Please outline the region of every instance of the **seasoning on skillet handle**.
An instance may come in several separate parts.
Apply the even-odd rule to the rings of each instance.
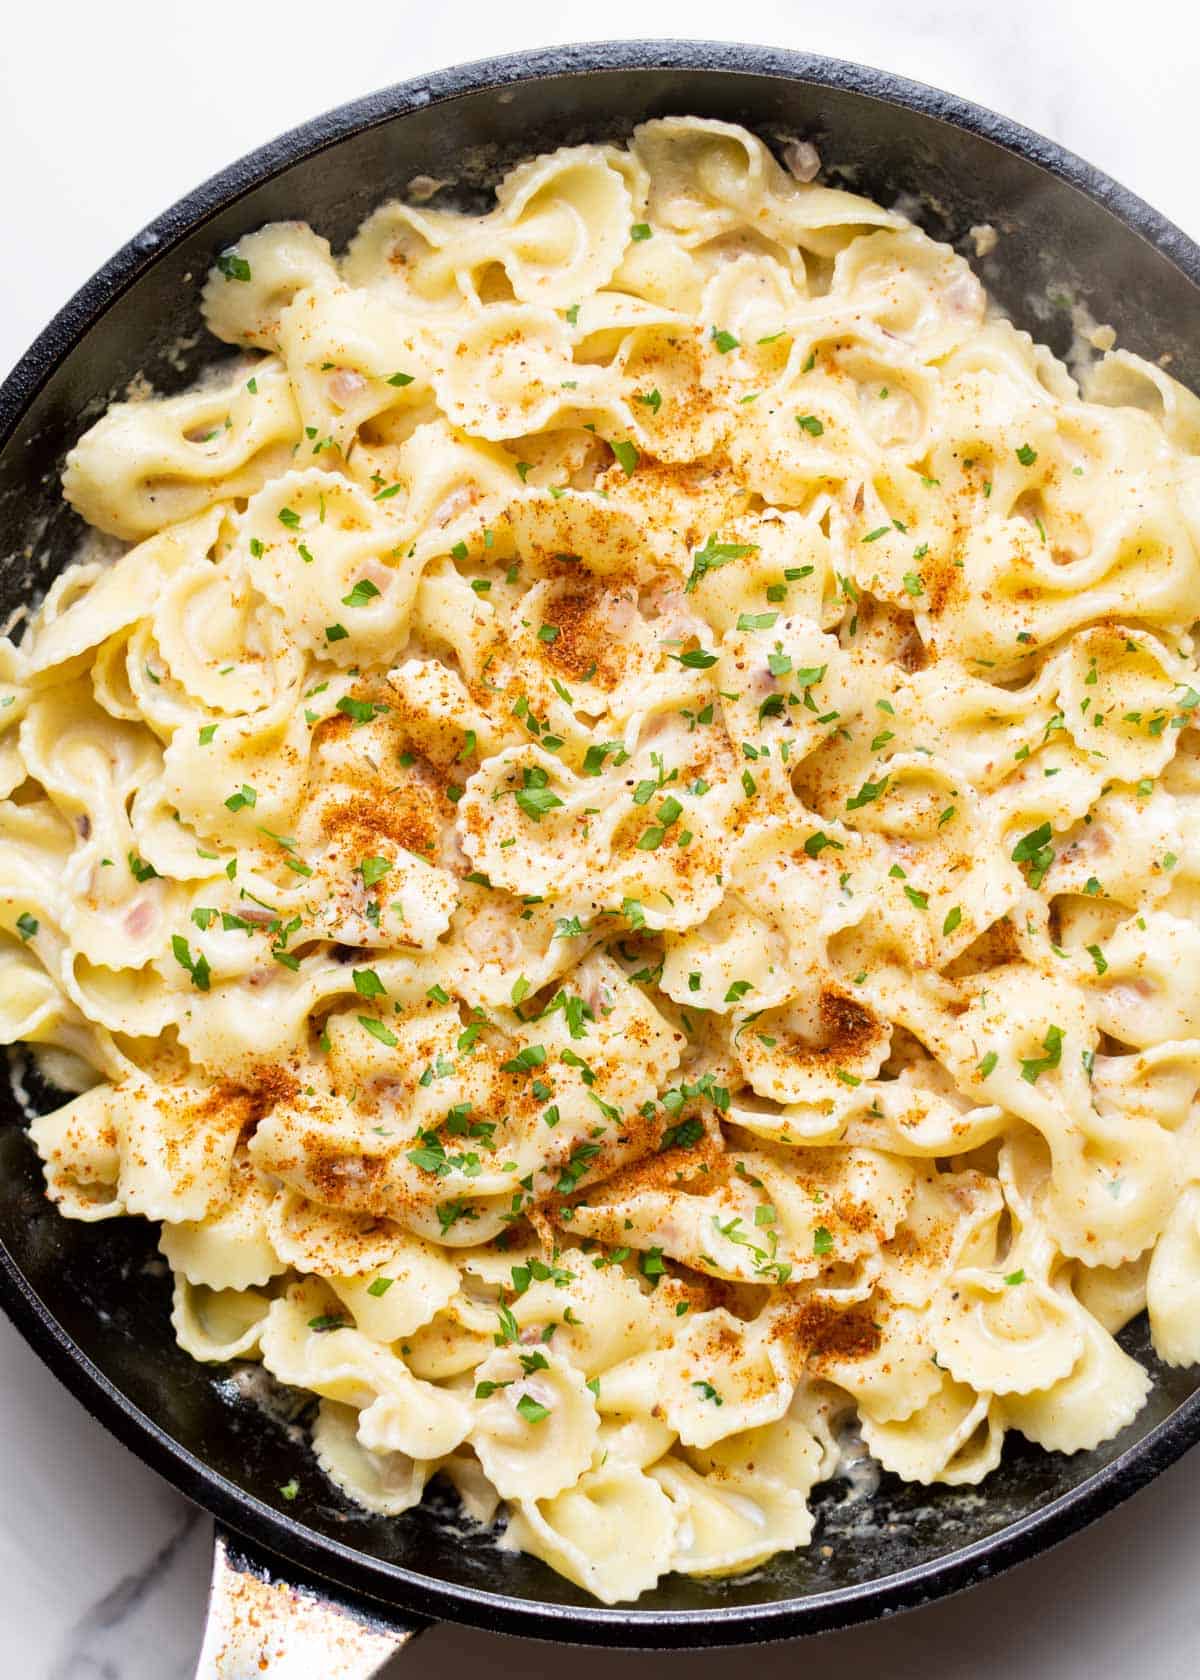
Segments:
[[[417,1621],[406,1627],[384,1624],[365,1609],[323,1590],[297,1586],[273,1577],[267,1567],[247,1556],[236,1541],[218,1528],[215,1538],[213,1570],[204,1639],[194,1680],[311,1680],[369,1680],[427,1624]]]

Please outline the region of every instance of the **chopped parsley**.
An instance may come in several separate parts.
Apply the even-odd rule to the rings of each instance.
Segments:
[[[221,252],[216,261],[216,268],[229,281],[249,282],[252,277],[250,264],[233,249]]]
[[[610,446],[616,459],[624,471],[627,477],[631,477],[636,469],[640,458],[638,450],[632,440],[613,441]]]
[[[210,988],[210,972],[209,965],[203,953],[193,957],[187,939],[177,934],[172,936],[172,950],[176,960],[190,975],[193,986],[200,991],[207,992]]]
[[[1060,1066],[1064,1033],[1063,1029],[1056,1025],[1049,1025],[1043,1041],[1044,1056],[1022,1059],[1021,1064],[1021,1077],[1031,1084],[1035,1084],[1042,1073],[1056,1069]]]
[[[552,810],[561,808],[565,802],[548,786],[549,777],[546,770],[539,766],[529,766],[523,772],[523,786],[515,791],[516,804],[531,821],[540,822],[543,815]]]
[[[693,553],[693,566],[685,585],[686,592],[692,592],[700,581],[709,571],[717,569],[733,560],[746,557],[758,552],[758,545],[739,543],[719,543],[711,533],[706,540],[704,548]]]
[[[396,1047],[399,1042],[397,1038],[383,1022],[376,1017],[360,1015],[356,1018],[363,1029],[382,1044],[390,1048]]]

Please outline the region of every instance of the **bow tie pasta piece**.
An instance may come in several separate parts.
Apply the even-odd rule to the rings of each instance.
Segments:
[[[1200,1186],[1192,1182],[1184,1190],[1153,1251],[1146,1280],[1146,1299],[1154,1347],[1160,1358],[1172,1366],[1194,1363],[1200,1350],[1200,1291],[1195,1280],[1200,1269]]]
[[[781,1003],[796,989],[787,967],[787,947],[782,937],[766,923],[748,912],[743,902],[727,897],[701,925],[682,934],[665,934],[663,970],[659,983],[663,991],[681,1005],[725,1015],[743,999],[752,1004],[756,1013]]]
[[[102,1083],[59,1108],[37,1118],[29,1133],[42,1161],[49,1199],[68,1217],[91,1222],[124,1214],[126,1209],[119,1191],[121,1163],[117,1129],[111,1109],[111,1087]]]
[[[574,363],[569,335],[559,317],[548,310],[522,305],[495,305],[485,313],[446,332],[433,378],[439,405],[452,425],[491,441],[511,440],[552,425],[563,411],[609,414],[627,431],[633,421],[623,403],[613,409],[609,383],[598,370]]]
[[[114,719],[94,702],[86,677],[45,688],[32,698],[20,726],[21,749],[25,762],[65,818],[72,823],[82,839],[102,838],[115,852],[130,836],[125,807],[137,788],[157,771],[160,761],[158,744],[150,734],[133,723]]]
[[[737,428],[728,439],[730,459],[740,480],[771,506],[805,512],[818,495],[843,483],[850,475],[859,472],[861,459],[878,451],[863,418],[854,384],[822,366],[811,370],[794,382],[754,395],[754,400],[743,405]],[[862,480],[856,476],[851,494],[857,499]]]
[[[476,1368],[476,1411],[469,1437],[487,1476],[502,1498],[534,1500],[551,1498],[574,1484],[591,1465],[599,1428],[595,1399],[581,1373],[560,1358],[552,1348],[535,1348],[527,1352],[505,1346],[498,1348]]]
[[[1196,543],[1182,517],[1172,489],[1154,480],[1154,474],[1124,468],[1112,474],[1098,497],[1108,516],[1097,518],[1085,552],[1078,558],[1059,544],[1038,511],[1027,517],[1018,504],[1007,517],[993,495],[983,499],[988,513],[972,526],[960,545],[957,587],[931,615],[930,650],[937,656],[952,653],[974,667],[1012,662],[1030,642],[1042,647],[1097,618],[1138,618],[1149,625],[1168,627],[1186,622],[1199,580]],[[1000,444],[1000,455],[1015,459],[1019,450],[1039,457],[1043,451],[1030,442]],[[1032,430],[1027,426],[1010,438],[1023,437]],[[1121,482],[1120,498],[1111,485]]]
[[[935,373],[924,366],[919,354],[902,350],[893,337],[858,320],[844,336],[831,342],[824,332],[820,340],[820,379],[813,368],[810,378],[801,377],[794,386],[774,393],[775,400],[796,411],[799,429],[812,437],[812,424],[800,425],[799,416],[805,412],[804,396],[811,389],[828,389],[827,380],[840,395],[850,394],[857,405],[855,432],[870,463],[869,491],[899,538],[908,538],[908,553],[923,545],[945,548],[950,533],[936,483],[924,469],[929,450],[936,439],[937,382]],[[905,544],[894,535],[888,543],[851,558],[857,574],[869,567],[889,580],[885,595],[907,607],[916,598],[898,575],[897,561],[905,552]],[[798,347],[792,351],[791,370],[795,374]],[[858,510],[866,519],[870,511],[865,504]],[[876,528],[872,515],[866,529]]]
[[[1125,1352],[1100,1324],[1076,1304],[1074,1313],[1083,1338],[1083,1350],[1069,1374],[1044,1389],[1004,1395],[1000,1402],[1006,1422],[1047,1451],[1089,1451],[1119,1433],[1143,1407],[1151,1384],[1147,1372]],[[1070,1294],[1066,1280],[1060,1286],[1065,1296]]]
[[[1061,980],[1035,979],[1029,972],[1013,967],[989,972],[967,1011],[955,1022],[952,1057],[960,1066],[959,1082],[982,1091],[1043,1134],[1049,1165],[1038,1187],[1039,1216],[1063,1252],[1095,1264],[1114,1265],[1135,1257],[1154,1239],[1178,1190],[1178,1151],[1171,1134],[1096,1096],[1092,1086],[1095,1034],[1088,1009],[1078,989]]]
[[[282,1082],[272,1070],[268,1082],[290,1091],[288,1064],[303,1066],[310,1039],[316,1034],[310,1020],[353,985],[348,967],[319,949],[302,957],[287,947],[296,936],[295,914],[288,918],[263,910],[260,921],[251,922],[239,900],[238,925],[225,930],[225,911],[214,917],[203,915],[207,933],[194,926],[161,964],[169,1009],[177,1024],[178,1038],[192,1060],[211,1077],[235,1077],[252,1086],[260,1083],[260,1069],[286,1071]],[[246,955],[239,949],[229,955],[231,941],[248,941],[251,959],[243,984],[229,983],[245,971]]]
[[[808,1543],[814,1523],[806,1499],[821,1470],[822,1453],[819,1443],[798,1418],[789,1413],[775,1422],[728,1437],[706,1449],[688,1448],[678,1457],[670,1454],[649,1471],[681,1510],[675,1568],[702,1576],[734,1573],[763,1562],[777,1552]]]
[[[290,453],[301,432],[286,369],[273,358],[256,364],[248,379],[243,366],[232,379],[195,393],[113,405],[69,453],[63,477],[64,495],[89,523],[116,536],[137,541],[179,521],[195,517],[216,502],[249,495],[290,465]]]
[[[914,754],[894,757],[867,775],[853,794],[840,779],[831,789],[806,777],[805,798],[820,792],[828,806],[841,802],[845,821],[860,829],[870,849],[864,869],[851,852],[827,852],[839,866],[839,889],[858,905],[855,914],[844,917],[846,932],[837,941],[837,962],[856,986],[869,982],[880,1005],[884,1000],[879,966],[899,963],[923,972],[944,967],[1027,896],[1021,872],[995,839],[996,818],[982,809],[970,786],[933,759]],[[812,845],[841,831],[823,824]],[[1033,861],[1046,862],[1041,850]]]
[[[718,679],[726,728],[732,740],[750,745],[763,766],[757,774],[771,775],[776,766],[781,779],[787,776],[787,767],[803,760],[839,729],[857,723],[877,693],[877,680],[870,663],[852,652],[843,652],[836,639],[805,619],[783,618],[771,611],[760,614],[741,614],[736,628],[726,632]]]
[[[784,1105],[838,1102],[840,1086],[852,1092],[865,1081],[874,1080],[887,1058],[891,1039],[889,1024],[876,1018],[868,1007],[829,984],[785,1007],[767,1008],[755,1016],[753,1026],[738,1033],[734,1044],[744,1077],[757,1094]]]
[[[280,477],[252,498],[238,525],[237,549],[256,588],[282,612],[292,644],[340,665],[384,659],[402,648],[421,570],[408,555],[409,544],[386,508],[349,483],[313,469]]]
[[[631,1465],[615,1459],[589,1471],[573,1486],[548,1501],[516,1500],[502,1545],[540,1558],[605,1604],[617,1604],[636,1599],[672,1567],[678,1516],[669,1498],[651,1477]],[[637,1545],[630,1545],[631,1535],[637,1535]]]
[[[588,571],[601,577],[616,575],[619,581],[651,579],[658,570],[673,570],[683,564],[674,532],[657,527],[625,499],[616,496],[605,502],[594,494],[565,489],[561,493],[532,488],[510,507],[513,540],[519,553],[542,570],[550,570],[561,555],[576,556]]]
[[[365,832],[350,825],[335,836],[327,852],[314,863],[308,889],[315,904],[311,933],[344,946],[389,950],[401,947],[431,949],[447,929],[459,895],[453,876],[378,832]],[[363,849],[368,842],[374,849],[366,856]]]
[[[339,1212],[310,1201],[288,1188],[274,1199],[267,1221],[272,1243],[284,1262],[298,1271],[325,1276],[353,1317],[356,1327],[376,1341],[390,1343],[410,1335],[430,1321],[455,1294],[459,1284],[458,1268],[432,1245],[410,1236],[391,1222],[359,1214]]]
[[[100,1187],[107,1184],[118,1209],[176,1223],[201,1220],[227,1198],[234,1154],[241,1131],[256,1110],[251,1094],[231,1086],[206,1087],[194,1084],[156,1084],[138,1075],[114,1085],[101,1084],[34,1123],[30,1133],[46,1165],[51,1183],[60,1182],[65,1195],[103,1206],[109,1199]]]
[[[930,1060],[925,1069],[902,1068],[896,1077],[868,1082],[855,1091],[838,1126],[839,1140],[910,1157],[931,1159],[969,1153],[1004,1134],[1012,1123],[998,1104],[975,1104],[946,1078],[939,1064]]]
[[[1063,655],[1057,698],[1066,729],[1082,752],[1100,759],[1107,779],[1133,782],[1159,777],[1176,750],[1180,728],[1189,721],[1187,711],[1179,711],[1179,701],[1188,693],[1190,666],[1146,633],[1115,625],[1094,628],[1074,637]]]
[[[78,845],[78,830],[49,799],[41,798],[22,805],[7,799],[0,807],[0,903],[3,907],[2,917],[7,933],[24,947],[39,952],[52,940],[56,958],[61,952],[61,939],[56,925],[68,912],[60,903],[60,885]]]
[[[469,300],[475,301],[471,231],[463,225],[465,219],[451,211],[428,210],[392,201],[377,207],[357,229],[341,265],[343,278],[353,288],[380,293],[393,308],[428,325],[439,315],[448,316],[460,311]]]
[[[863,1418],[863,1436],[871,1453],[887,1469],[905,1481],[925,1483],[939,1482],[951,1486],[976,1485],[999,1464],[1005,1429],[1006,1411],[991,1395],[979,1394],[943,1373],[940,1387],[919,1410],[898,1421],[877,1422],[869,1414]]]
[[[271,1302],[269,1296],[254,1288],[211,1288],[190,1283],[181,1273],[174,1280],[171,1323],[179,1344],[192,1358],[202,1362],[221,1364],[258,1357],[261,1333]]]
[[[630,314],[631,299],[604,293],[610,312],[601,315],[597,298],[578,325],[588,333],[576,340],[576,357],[585,363],[604,361],[611,370],[624,406],[613,411],[613,425],[627,413],[636,449],[663,463],[690,463],[716,453],[729,437],[734,420],[724,396],[723,368],[713,360],[703,328],[672,311],[668,315],[644,307],[640,315]],[[624,321],[612,306],[620,308]]]
[[[441,769],[449,770],[475,756],[484,758],[515,742],[518,729],[511,718],[496,718],[475,701],[460,675],[433,659],[410,659],[386,673],[391,694],[390,703],[397,727],[405,734],[408,744]],[[424,587],[431,581],[427,572]]]
[[[882,1264],[877,1287],[895,1304],[916,1308],[927,1307],[943,1279],[955,1268],[989,1265],[995,1256],[999,1223],[1004,1210],[1003,1194],[994,1179],[975,1171],[951,1172],[927,1170],[915,1178],[912,1197],[904,1217],[881,1252]]]
[[[1086,394],[1090,403],[1108,405],[1122,410],[1137,409],[1156,420],[1172,444],[1190,456],[1200,453],[1200,399],[1155,364],[1124,350],[1111,350],[1092,366],[1085,381]]]
[[[1078,1262],[1072,1268],[1071,1289],[1079,1303],[1110,1334],[1115,1336],[1147,1308],[1147,1278],[1153,1254],[1158,1252],[1166,1235],[1165,1231],[1155,1249],[1117,1267],[1090,1267]]]
[[[873,702],[878,728],[896,740],[895,752],[927,751],[982,793],[991,792],[1028,762],[1036,764],[1037,772],[1061,762],[1056,752],[1064,723],[1055,698],[1054,670],[1045,667],[1032,681],[1013,689],[1001,688],[956,665],[936,664],[906,676],[884,692],[884,682]]]
[[[444,1381],[468,1376],[482,1360],[489,1356],[494,1347],[494,1333],[490,1330],[485,1334],[474,1332],[465,1323],[461,1310],[462,1292],[427,1324],[407,1337],[405,1359],[414,1374],[428,1381]]]
[[[770,347],[792,335],[780,326],[802,312],[802,293],[792,275],[771,256],[746,254],[721,263],[704,287],[699,310],[703,319],[721,324],[720,328],[738,342],[728,350],[709,333],[709,342],[718,357],[733,357],[726,361],[710,362],[709,379],[718,371],[751,379],[765,368],[777,367],[781,356],[786,356],[787,344],[772,353]]]
[[[660,1405],[667,1421],[686,1446],[705,1448],[723,1439],[776,1421],[786,1413],[799,1374],[796,1359],[779,1332],[779,1323],[768,1315],[748,1324],[721,1308],[688,1317],[664,1364]]]
[[[272,350],[277,347],[281,317],[298,293],[332,293],[338,281],[329,243],[302,221],[272,223],[242,238],[231,249],[223,253],[208,276],[202,296],[202,310],[209,330],[229,344]]]
[[[516,726],[506,709],[496,704],[504,668],[496,669],[498,657],[498,614],[504,603],[499,590],[494,599],[473,587],[477,582],[493,586],[495,579],[466,579],[451,560],[442,556],[430,562],[421,573],[410,623],[412,645],[427,653],[453,657],[463,675],[440,663],[437,667],[439,678],[460,686],[470,681],[474,698],[464,690],[464,730],[480,706],[489,708],[482,739],[516,735]],[[457,544],[456,551],[466,555],[465,545]]]
[[[371,1452],[358,1439],[359,1415],[352,1406],[322,1399],[312,1433],[313,1453],[321,1469],[354,1505],[383,1516],[397,1517],[419,1503],[434,1465],[398,1451]]]
[[[619,1383],[613,1388],[602,1375],[638,1355],[648,1341],[666,1345],[674,1334],[678,1317],[664,1287],[648,1296],[641,1281],[616,1258],[597,1268],[594,1255],[575,1248],[563,1248],[550,1265],[533,1252],[512,1257],[511,1250],[494,1262],[482,1254],[464,1256],[464,1299],[461,1305],[463,1320],[476,1329],[511,1334],[514,1321],[521,1345],[542,1345],[551,1341],[555,1350],[591,1379],[600,1378],[594,1390],[602,1413],[627,1415],[631,1411]],[[511,1319],[500,1311],[505,1297],[512,1293]]]
[[[234,849],[240,841],[258,846],[264,831],[290,832],[304,785],[310,746],[310,727],[291,693],[284,693],[269,707],[222,723],[211,730],[177,730],[163,757],[163,790],[181,819],[202,836]]]
[[[495,885],[530,896],[529,889],[563,902],[628,913],[635,926],[685,926],[702,919],[721,897],[719,854],[724,816],[735,793],[718,779],[728,770],[728,754],[708,732],[691,735],[671,728],[646,734],[646,745],[628,761],[616,742],[594,743],[578,777],[537,746],[506,751],[490,760],[471,778],[459,807],[462,840],[469,857]]]
[[[18,726],[24,715],[31,691],[27,685],[29,663],[24,653],[5,638],[0,638],[0,799],[7,799],[25,778],[25,767],[21,757]]]
[[[130,686],[138,696],[143,716],[153,717],[160,696],[172,695],[179,703],[174,722],[199,727],[193,716],[197,703],[211,712],[241,715],[268,708],[285,694],[295,693],[303,674],[303,655],[290,636],[284,614],[262,597],[237,562],[217,565],[193,564],[181,568],[164,587],[143,643],[137,635],[130,641]]]
[[[408,312],[452,311],[468,301],[499,302],[512,295],[524,302],[566,309],[608,282],[628,241],[634,200],[645,194],[637,159],[612,147],[586,146],[564,149],[517,166],[497,188],[497,209],[486,216],[466,217],[450,212],[417,210],[398,203],[385,205],[371,215],[353,240],[343,270],[351,285],[380,286]]]
[[[683,591],[671,584],[643,594],[630,584],[598,585],[587,573],[535,583],[512,609],[507,643],[514,674],[507,690],[531,731],[536,719],[542,730],[565,742],[574,761],[582,760],[588,746],[609,748],[600,758],[619,755],[621,741],[604,742],[603,734],[624,737],[632,720],[691,708],[692,717],[712,698],[702,659],[712,659],[705,651],[680,654],[674,650],[703,635],[708,627],[689,610]],[[596,774],[599,767],[584,760],[584,774]]]
[[[1058,848],[1053,885],[1059,897],[1060,944],[1078,952],[1095,942],[1103,943],[1126,912],[1168,897],[1175,881],[1190,880],[1195,873],[1189,803],[1174,796],[1162,782],[1148,795],[1117,788],[1102,794],[1087,814],[1067,832]],[[1146,875],[1149,858],[1152,872]]]
[[[473,865],[494,884],[513,892],[527,891],[539,896],[578,896],[587,879],[603,866],[607,835],[619,820],[619,789],[581,779],[540,748],[532,745],[499,752],[470,777],[458,808],[462,844]],[[607,798],[608,810],[595,810],[597,801]]]
[[[421,1459],[437,1458],[453,1450],[467,1436],[472,1418],[467,1403],[454,1394],[414,1378],[398,1356],[355,1329],[321,1280],[310,1279],[291,1285],[283,1296],[273,1301],[260,1337],[264,1367],[280,1381],[353,1407],[358,1411],[357,1439],[369,1452],[399,1452]]]
[[[336,1277],[332,1284],[341,1301],[353,1313],[356,1325],[371,1338],[382,1343],[393,1343],[414,1333],[435,1316],[435,1309],[450,1299],[457,1285],[457,1276],[431,1245],[406,1237],[397,1244],[376,1277]]]
[[[602,1417],[597,1445],[605,1463],[616,1460],[644,1470],[658,1462],[675,1442],[674,1433],[663,1420],[649,1415]]]
[[[901,229],[885,229],[854,240],[839,252],[833,266],[831,294],[836,300],[851,299],[885,332],[899,339],[924,361],[935,362],[962,343],[971,341],[983,325],[986,303],[984,290],[964,259],[912,226]]]
[[[497,540],[505,531],[504,514],[519,483],[512,457],[498,446],[454,431],[442,418],[422,423],[398,445],[377,451],[387,471],[362,476],[362,487],[398,527],[393,540],[406,556],[411,548],[422,567],[433,557],[451,555],[456,559],[491,559]]]
[[[364,476],[356,456],[363,448],[370,457],[372,441],[386,436],[390,442],[401,444],[419,422],[436,418],[429,378],[429,357],[412,325],[378,297],[344,288],[300,293],[279,318],[278,347],[288,368],[304,431],[298,459],[302,465],[349,471],[363,483]]]
[[[182,568],[208,559],[227,509],[219,503],[194,519],[182,521],[142,541],[108,566],[73,566],[56,579],[33,622],[22,653],[28,655],[32,672],[45,673],[100,645],[150,614],[169,580]]]
[[[515,295],[523,301],[564,308],[606,286],[630,241],[629,229],[644,201],[647,183],[637,158],[614,147],[583,146],[562,149],[512,169],[497,190],[497,217],[505,227],[501,259]]]
[[[39,1044],[39,1064],[47,1081],[65,1090],[77,1089],[89,1082],[92,1067],[101,1059],[95,1030],[78,1009],[73,1006],[25,940],[18,934],[18,943],[8,938],[0,942],[0,1030],[6,1043],[26,1042]]]
[[[272,1244],[268,1217],[275,1198],[275,1189],[243,1158],[234,1158],[226,1196],[220,1204],[208,1210],[205,1219],[163,1223],[159,1248],[174,1272],[190,1285],[218,1292],[260,1289],[289,1264]]]
[[[1031,1262],[1017,1242],[996,1269],[970,1267],[956,1270],[945,1282],[931,1310],[931,1333],[939,1365],[959,1381],[981,1392],[1026,1393],[1051,1387],[1070,1373],[1084,1350],[1084,1335],[1079,1307],[1056,1292],[1046,1276],[1030,1270]]]
[[[771,820],[747,827],[731,858],[731,883],[738,902],[772,928],[785,947],[790,983],[787,996],[803,995],[816,1006],[824,980],[834,983],[837,975],[828,950],[838,934],[862,921],[883,871],[876,865],[869,845],[852,830],[794,806],[789,820]],[[758,994],[740,989],[741,995],[728,1000],[758,1007]],[[688,939],[703,939],[706,930],[703,924]]]
[[[855,226],[901,227],[902,219],[855,195],[794,179],[777,162],[762,142],[737,125],[693,117],[668,117],[647,122],[635,129],[633,151],[650,176],[647,210],[653,221],[676,233],[690,247],[733,234],[759,234],[785,262],[797,244],[822,255],[835,255]]]
[[[905,1211],[915,1175],[905,1162],[860,1149],[831,1156],[822,1150],[798,1150],[761,1143],[754,1149],[708,1160],[705,1152],[674,1152],[633,1165],[604,1186],[585,1194],[571,1209],[570,1230],[578,1234],[672,1258],[708,1275],[749,1282],[782,1284],[819,1275],[824,1269],[853,1263],[892,1236]]]
[[[739,1474],[716,1470],[704,1475],[669,1454],[648,1471],[677,1509],[677,1546],[670,1569],[702,1577],[735,1574],[758,1566],[776,1553],[807,1544],[812,1535],[813,1519],[803,1490],[749,1471]]]
[[[1190,1174],[1196,1159],[1194,1147],[1194,1104],[1200,1082],[1200,1040],[1191,1039],[1174,1042],[1166,1041],[1138,1054],[1097,1057],[1093,1079],[1098,1105],[1112,1104],[1134,1118],[1178,1135],[1182,1163]]]
[[[510,1008],[515,988],[532,997],[570,974],[595,937],[578,922],[560,915],[561,905],[520,906],[512,896],[475,883],[462,883],[458,905],[438,949],[445,987],[476,1009]]]
[[[44,770],[43,783],[71,831],[73,847],[60,825],[42,823],[37,852],[55,856],[56,877],[46,881],[42,909],[61,931],[72,951],[64,960],[64,982],[72,957],[113,970],[140,967],[160,950],[179,901],[174,883],[157,879],[158,868],[142,856],[141,806],[134,789],[155,784],[162,763],[158,743],[144,728],[108,717],[92,700],[85,681],[47,689],[34,700],[20,728],[25,764]],[[34,840],[35,808],[26,808],[3,822],[11,845]]]
[[[1120,922],[1100,946],[1089,947],[1094,970],[1087,979],[1098,1026],[1124,1044],[1147,1048],[1167,1039],[1182,1039],[1200,1036],[1200,931],[1193,920],[1164,910],[1149,911]],[[1094,951],[1100,951],[1100,961],[1095,960]]]
[[[839,604],[826,602],[836,591],[833,548],[819,521],[791,512],[777,512],[770,516],[745,515],[728,528],[709,533],[702,546],[692,552],[685,588],[697,611],[719,635],[735,628],[743,614],[769,613],[774,606],[776,616],[805,621],[819,629],[827,622],[835,623],[842,613]]]
[[[803,1363],[808,1379],[831,1383],[851,1397],[861,1418],[869,1416],[879,1422],[907,1418],[922,1407],[939,1385],[939,1374],[933,1362],[925,1311],[892,1304],[885,1295],[867,1292],[863,1298],[845,1302],[816,1287],[807,1298],[800,1298],[788,1316],[787,1331]]]
[[[1015,327],[1010,321],[994,312],[974,334],[951,350],[941,363],[952,380],[981,373],[1003,382],[1002,403],[1025,401],[1041,404],[1048,394],[1062,406],[1060,411],[1063,434],[1075,441],[1101,416],[1094,407],[1087,409],[1078,404],[1079,388],[1071,372],[1045,346],[1035,343],[1029,334]],[[963,470],[970,471],[970,462],[963,461]]]
[[[457,1007],[424,1005],[403,1014],[338,1013],[325,1020],[330,1070],[336,1089],[356,1092],[354,1125],[329,1138],[323,1170],[296,1165],[319,1132],[322,1101],[299,1098],[260,1125],[251,1149],[260,1165],[327,1205],[391,1215],[422,1236],[445,1243],[487,1240],[476,1227],[482,1199],[499,1225],[515,1191],[519,1211],[526,1198],[519,1180],[530,1179],[530,1201],[567,1193],[644,1149],[647,1125],[638,1112],[676,1065],[681,1038],[612,964],[602,960],[582,979],[580,994],[559,993],[537,1023],[511,1021],[512,1037],[480,1016],[464,1025]],[[341,1165],[364,1142],[372,1157],[355,1172]],[[640,1048],[636,1061],[625,1052],[631,1042]]]

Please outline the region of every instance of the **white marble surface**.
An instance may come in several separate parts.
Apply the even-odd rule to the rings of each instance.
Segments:
[[[530,45],[617,35],[734,37],[820,51],[898,70],[989,104],[1070,145],[1200,235],[1193,110],[1200,53],[1200,14],[1192,0],[854,0],[816,6],[797,0],[609,0],[599,7],[572,0],[336,7],[305,0],[267,5],[260,0],[111,0],[104,6],[67,0],[57,6],[22,6],[7,15],[0,64],[0,135],[6,227],[0,369],[7,368],[65,298],[130,233],[207,174],[285,127],[378,85],[459,60]],[[91,1421],[1,1320],[0,1327],[0,1677],[15,1680],[187,1680],[196,1658],[206,1580],[209,1525]],[[964,1596],[887,1624],[755,1653],[755,1674],[767,1680],[810,1664],[814,1672],[968,1680],[1180,1680],[1200,1670],[1200,1608],[1194,1562],[1200,1531],[1200,1454],[1113,1516],[1044,1559]],[[550,1648],[446,1627],[433,1630],[395,1668],[419,1662],[427,1680],[442,1680],[477,1664],[499,1674],[546,1673],[564,1657]],[[570,1655],[578,1680],[621,1671],[632,1680],[705,1680],[727,1669],[729,1657]]]

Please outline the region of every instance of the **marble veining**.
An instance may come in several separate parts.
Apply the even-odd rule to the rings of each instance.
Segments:
[[[171,1584],[187,1547],[207,1555],[210,1528],[199,1510],[181,1501],[176,1523],[166,1542],[86,1609],[69,1628],[47,1674],[47,1680],[135,1680],[127,1659],[131,1652],[144,1653],[155,1665],[151,1671],[162,1680],[182,1680],[192,1672],[191,1637],[178,1638],[172,1628],[165,1645],[153,1636],[171,1598]]]

